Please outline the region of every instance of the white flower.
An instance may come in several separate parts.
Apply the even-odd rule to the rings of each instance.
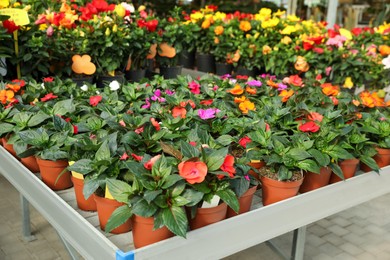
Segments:
[[[385,66],[384,69],[390,69],[390,54],[388,57],[383,59],[382,62],[383,65]]]
[[[43,89],[45,89],[45,87],[44,83],[41,83],[42,90]]]
[[[88,86],[84,84],[84,85],[80,87],[82,89],[80,90],[87,91],[88,91]]]
[[[97,90],[96,89],[96,94],[99,95],[101,93]]]
[[[121,4],[125,9],[131,13],[134,13],[135,12],[135,8],[134,8],[133,4],[129,4],[125,2],[122,2]]]
[[[120,85],[118,81],[114,80],[115,81],[112,81],[109,85],[111,91],[115,91],[119,89],[120,87]]]

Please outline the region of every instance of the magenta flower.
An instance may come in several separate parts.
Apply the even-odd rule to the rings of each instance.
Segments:
[[[141,106],[142,109],[149,109],[151,106],[150,99],[148,98],[146,98],[145,102],[146,104]]]
[[[200,109],[198,110],[198,114],[201,119],[205,120],[213,118],[215,118],[216,114],[216,113],[220,112],[220,110],[215,108],[209,108],[207,109]]]
[[[200,94],[200,84],[196,83],[198,82],[193,81],[191,82],[190,82],[188,86],[190,90],[193,94]]]
[[[161,102],[159,103],[164,102],[165,102],[165,98],[161,97],[161,89],[160,91],[159,89],[155,91],[153,97],[152,95],[151,100]]]
[[[281,91],[287,89],[288,86],[282,83],[279,83],[278,85],[278,89],[276,90]]]
[[[225,74],[219,77],[223,80],[224,80],[228,79],[232,77],[230,74]]]
[[[262,86],[262,82],[257,80],[251,80],[247,82],[247,86],[248,85],[252,87],[256,87],[255,86],[257,87],[261,87]]]
[[[328,67],[327,67],[325,71],[327,77],[328,76],[329,76],[332,69],[332,67],[330,66]]]
[[[327,46],[331,45],[336,46],[339,48],[343,46],[343,43],[347,40],[346,37],[345,37],[341,35],[336,35],[335,37],[331,38],[328,39],[326,43]]]
[[[169,89],[165,91],[166,94],[170,96],[174,95],[176,93],[172,90],[169,90]]]

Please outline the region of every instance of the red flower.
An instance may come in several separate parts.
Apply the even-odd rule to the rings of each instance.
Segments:
[[[207,174],[208,169],[206,164],[204,162],[198,161],[186,161],[182,162],[178,165],[179,175],[185,179],[188,183],[192,184],[199,183],[203,182]]]
[[[127,153],[125,151],[124,153],[120,158],[120,160],[127,160],[129,157]]]
[[[151,170],[154,164],[161,156],[162,155],[157,155],[155,156],[148,161],[149,162],[144,163],[144,167],[149,170]]]
[[[302,87],[303,86],[303,82],[301,77],[298,76],[300,75],[291,75],[289,78],[289,84],[291,84],[298,87]]]
[[[321,126],[318,126],[315,122],[311,121],[307,122],[306,123],[299,126],[299,130],[303,132],[311,132],[315,133],[315,132],[319,131],[320,127]]]
[[[96,106],[97,106],[102,99],[102,96],[96,95],[98,96],[91,96],[89,100],[90,105],[95,107]]]
[[[52,93],[48,93],[50,94],[47,94],[42,98],[41,99],[42,102],[45,102],[49,100],[58,98],[58,96],[56,96]]]
[[[72,125],[73,129],[73,134],[78,134],[78,126],[76,125]]]
[[[270,127],[271,126],[267,123],[265,123],[265,130],[266,132],[271,130]]]
[[[309,120],[314,121],[322,122],[323,118],[324,117],[320,114],[316,112],[311,112],[307,117]]]
[[[155,127],[156,131],[159,131],[161,128],[160,124],[158,122],[155,118],[150,118],[150,120],[153,126]]]
[[[189,141],[189,144],[195,147],[196,147],[197,143],[195,141],[191,141],[190,143]]]
[[[225,172],[228,173],[230,178],[233,178],[236,172],[236,169],[234,167],[234,158],[233,156],[228,154],[225,158],[223,163],[220,169]]]
[[[312,50],[318,54],[323,54],[324,53],[324,49],[319,47],[314,47],[316,48],[312,48],[314,49]]]
[[[314,46],[312,41],[303,41],[303,49],[307,51],[312,49]]]
[[[186,118],[186,113],[187,113],[186,109],[182,107],[177,106],[172,109],[172,115],[174,118],[178,117],[182,118]]]
[[[246,136],[242,138],[241,138],[238,143],[243,147],[246,148],[247,144],[253,141],[247,136]]]
[[[155,32],[158,25],[158,20],[156,19],[152,19],[154,20],[147,21],[145,25],[148,31],[151,32]]]
[[[23,80],[18,79],[14,79],[13,81],[12,79],[12,83],[18,84],[20,87],[24,87],[25,85],[25,81]]]
[[[238,75],[237,74],[236,79],[241,80],[239,79],[243,80],[247,80],[248,78],[248,76],[246,75]]]
[[[139,156],[133,153],[131,153],[131,156],[137,161],[141,161],[143,158],[143,156]]]
[[[53,82],[54,81],[54,77],[44,77],[43,80],[43,82]]]
[[[337,98],[333,96],[330,96],[331,99],[334,105],[338,105],[339,102]]]
[[[203,105],[209,106],[210,105],[214,102],[213,101],[212,99],[208,100],[204,100],[200,101],[200,104]]]
[[[144,126],[142,126],[138,128],[135,130],[135,133],[140,134],[144,131]]]
[[[16,25],[13,21],[8,20],[4,20],[6,21],[3,21],[3,27],[7,29],[7,33],[11,34],[15,31],[19,29],[20,27]]]
[[[355,28],[354,28],[351,30],[352,34],[356,36],[360,35],[363,31],[363,28],[359,28],[357,27]]]

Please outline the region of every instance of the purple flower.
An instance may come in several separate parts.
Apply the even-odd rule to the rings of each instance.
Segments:
[[[228,79],[232,77],[230,74],[225,74],[219,77],[223,80]]]
[[[204,120],[208,119],[215,118],[216,114],[216,113],[220,112],[220,110],[215,108],[210,108],[206,109],[199,109],[198,112],[199,117]]]
[[[175,94],[175,92],[171,90],[168,89],[164,92],[168,95],[171,96]]]
[[[154,92],[154,96],[152,96],[151,100],[161,102],[165,102],[165,98],[162,98],[161,95],[161,90],[157,89],[159,90],[157,90]]]
[[[247,82],[247,86],[248,85],[252,87],[256,87],[255,86],[257,87],[261,87],[262,86],[262,82],[257,80],[251,80]]]
[[[145,102],[146,104],[141,106],[141,108],[145,109],[149,109],[151,106],[150,99],[148,98],[146,98]]]
[[[282,83],[279,83],[278,85],[278,89],[276,90],[281,91],[287,89],[288,86]]]

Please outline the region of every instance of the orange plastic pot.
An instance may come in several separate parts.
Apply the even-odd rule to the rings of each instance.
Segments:
[[[8,144],[7,139],[3,137],[2,140],[3,147],[11,154],[16,158],[19,159],[17,156],[12,144]]]
[[[69,171],[66,169],[68,165],[68,160],[58,160],[56,161],[44,160],[40,158],[36,158],[41,176],[43,182],[53,190],[63,190],[72,187],[71,175]]]
[[[357,159],[353,158],[355,159],[348,159],[343,161],[339,163],[339,165],[343,173],[344,179],[348,179],[353,177],[355,174],[358,168],[360,161],[361,160]],[[342,181],[342,179],[334,173],[332,173],[330,181],[330,183],[335,183],[341,181]]]
[[[189,221],[191,230],[194,230],[223,220],[226,218],[227,210],[227,204],[225,203],[221,203],[221,204],[215,207],[209,208],[198,208],[195,217]]]
[[[35,156],[28,156],[30,157],[21,158],[21,163],[32,172],[35,173],[39,172],[39,166],[38,164]]]
[[[265,162],[260,161],[258,162],[252,162],[248,163],[248,165],[258,170],[265,166]],[[252,170],[250,170],[247,172],[255,178],[255,179],[260,180],[259,174]]]
[[[376,147],[377,153],[373,158],[375,160],[379,167],[380,168],[390,165],[390,149]],[[361,168],[364,172],[368,172],[373,170],[365,164],[361,164]]]
[[[96,211],[97,209],[96,203],[94,198],[91,196],[87,199],[85,199],[83,192],[84,185],[84,181],[83,179],[79,179],[72,176],[71,175],[71,179],[73,183],[74,187],[75,194],[78,208],[82,210],[89,211]]]
[[[164,227],[154,230],[154,218],[152,217],[145,218],[134,214],[131,220],[132,224],[132,229],[133,241],[135,248],[139,248],[164,240],[173,236],[174,235],[168,228]]]
[[[274,180],[270,178],[263,176],[261,177],[262,189],[262,200],[264,206],[284,200],[297,195],[304,178],[299,179],[301,180],[287,182],[283,181]]]
[[[299,192],[302,193],[308,192],[325,186],[328,185],[331,175],[332,172],[330,168],[326,167],[322,167],[319,174],[311,172],[307,172],[305,175],[304,181],[300,187]]]
[[[100,228],[104,231],[109,218],[116,209],[125,204],[114,200],[101,197],[95,194],[93,195],[96,203],[97,210],[100,224]],[[110,233],[116,234],[125,233],[130,231],[132,227],[131,221],[129,218],[126,222],[111,231]]]
[[[237,213],[232,209],[229,207],[228,206],[226,217],[227,218],[233,217],[238,215],[241,214],[245,213],[249,211],[251,207],[254,194],[256,192],[257,188],[257,186],[254,186],[250,188],[238,199],[239,201],[239,206],[240,204],[239,212]]]

